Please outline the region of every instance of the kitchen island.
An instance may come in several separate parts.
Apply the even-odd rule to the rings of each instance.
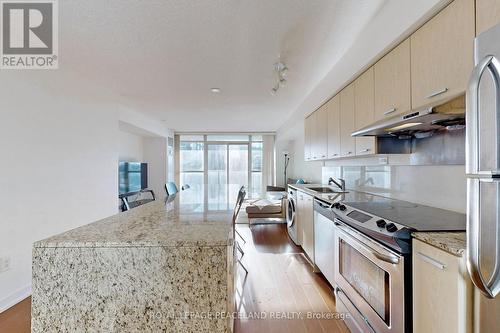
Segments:
[[[191,195],[182,192],[166,201],[159,200],[35,243],[33,249],[32,314],[32,332],[232,332],[232,318],[226,314],[232,313],[234,307],[233,288],[234,282],[232,209],[231,204],[218,202],[213,206],[201,195]]]

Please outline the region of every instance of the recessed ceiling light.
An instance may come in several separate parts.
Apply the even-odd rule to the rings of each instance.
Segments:
[[[211,88],[211,92],[214,93],[220,93],[221,91],[221,89],[219,88]]]

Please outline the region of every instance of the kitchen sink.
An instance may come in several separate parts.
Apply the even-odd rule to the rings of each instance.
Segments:
[[[325,193],[335,193],[335,191],[328,187],[310,187],[309,189],[316,192]]]
[[[307,189],[321,193],[348,193],[347,191],[343,191],[339,189],[340,190],[334,190],[329,187],[311,187]]]

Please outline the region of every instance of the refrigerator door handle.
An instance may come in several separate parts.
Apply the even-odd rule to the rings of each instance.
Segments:
[[[471,279],[476,287],[488,298],[495,298],[500,291],[500,256],[498,252],[500,245],[500,239],[498,221],[497,219],[495,264],[493,272],[488,282],[486,282],[480,270],[481,244],[480,201],[480,184],[482,180],[478,179],[469,179],[467,192],[469,200],[467,210],[467,247],[466,252],[467,266]],[[496,201],[500,204],[500,198]]]
[[[498,116],[500,83],[500,62],[493,56],[490,55],[483,58],[474,69],[469,80],[467,93],[466,96],[466,106],[467,110],[466,115],[466,173],[470,175],[475,175],[480,172],[479,167],[479,88],[482,77],[487,68],[492,73],[497,94],[496,99],[496,104],[497,114]]]

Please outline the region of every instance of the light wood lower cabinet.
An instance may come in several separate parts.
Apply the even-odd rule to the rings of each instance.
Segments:
[[[472,284],[467,274],[464,257],[458,257],[415,239],[413,239],[413,332],[438,333],[467,333],[472,331],[472,313],[473,291]]]
[[[340,138],[341,156],[346,157],[355,156],[356,147],[355,144],[355,138],[352,137],[351,134],[355,129],[355,94],[354,83],[352,83],[349,85],[340,92]]]
[[[300,191],[297,192],[298,210],[299,222],[300,228],[299,232],[301,235],[301,237],[299,236],[303,250],[307,255],[314,265],[314,234],[313,211],[313,197],[310,195]]]
[[[475,34],[475,7],[474,0],[455,0],[413,34],[410,39],[411,43],[411,70],[412,92],[412,108],[414,109],[439,102],[452,97],[457,96],[465,92],[469,76],[473,68],[473,42]]]
[[[374,121],[374,70],[372,66],[354,82],[355,92],[355,129],[357,130],[373,123]],[[376,141],[375,137],[355,137],[355,156],[362,155],[376,154]]]
[[[500,0],[476,0],[476,31],[477,35],[500,23]]]

